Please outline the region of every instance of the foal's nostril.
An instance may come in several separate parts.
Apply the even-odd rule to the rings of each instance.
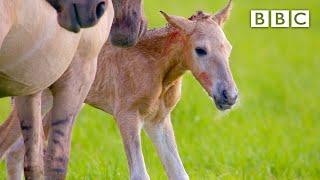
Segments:
[[[222,93],[223,100],[226,102],[228,101],[228,95],[226,90],[223,90]]]
[[[97,5],[96,10],[96,15],[97,19],[100,19],[103,15],[105,11],[106,7],[105,2],[101,2]]]

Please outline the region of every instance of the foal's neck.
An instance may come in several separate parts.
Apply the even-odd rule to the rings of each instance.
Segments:
[[[139,49],[148,55],[156,59],[159,68],[161,68],[164,87],[169,86],[176,80],[180,78],[184,73],[187,69],[183,66],[184,56],[184,49],[186,45],[186,36],[180,31],[178,29],[171,26],[166,27],[147,31],[145,35],[140,41],[137,46]]]

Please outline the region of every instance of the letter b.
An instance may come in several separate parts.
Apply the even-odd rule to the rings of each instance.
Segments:
[[[281,13],[276,13],[276,24],[279,25],[283,25],[286,21],[284,19],[284,15]]]
[[[271,13],[271,27],[276,27],[274,28],[283,27],[289,27],[290,25],[290,14],[288,10],[272,10]]]
[[[256,23],[257,25],[261,25],[264,24],[265,20],[264,21],[264,17],[262,13],[257,13],[256,16]]]
[[[251,27],[255,28],[268,27],[269,27],[269,11],[267,10],[252,10],[251,13]]]

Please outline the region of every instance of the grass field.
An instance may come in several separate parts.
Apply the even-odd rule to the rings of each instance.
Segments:
[[[224,113],[218,112],[209,98],[190,74],[184,77],[183,96],[173,114],[173,121],[179,150],[190,179],[320,179],[320,112],[319,108],[320,92],[320,50],[320,0],[297,0],[267,1],[235,0],[234,10],[230,20],[225,27],[225,32],[234,47],[231,59],[232,70],[239,89],[241,98],[237,107],[230,112]],[[116,124],[109,115],[86,106],[79,116],[74,129],[68,179],[128,179],[127,163],[124,150]],[[311,13],[311,29],[250,29],[250,9],[309,9]],[[159,27],[166,24],[158,11],[163,10],[172,14],[189,16],[196,10],[204,10],[211,13],[223,6],[226,0],[158,0],[145,0],[145,9],[149,22],[150,27]],[[143,149],[146,163],[151,179],[167,179],[153,146],[148,138],[143,133]],[[1,99],[0,104],[0,116],[1,120],[5,119],[9,111],[9,104],[8,99]],[[5,164],[0,163],[0,177],[5,177]]]

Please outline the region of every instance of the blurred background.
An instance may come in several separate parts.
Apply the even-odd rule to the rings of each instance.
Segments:
[[[173,113],[173,122],[180,154],[186,169],[191,179],[252,179],[320,179],[320,111],[319,107],[320,93],[320,11],[320,1],[316,0],[272,0],[268,1],[234,0],[234,7],[230,20],[225,27],[225,33],[233,46],[233,50],[230,62],[234,77],[240,92],[240,100],[237,106],[232,111],[225,113],[218,112],[213,103],[195,79],[189,73],[185,75],[184,79],[182,99]],[[73,134],[71,158],[69,168],[68,179],[128,179],[127,163],[123,146],[118,129],[112,117],[103,112],[86,105],[80,114],[75,124]],[[189,17],[197,10],[202,10],[213,13],[223,7],[228,0],[145,0],[145,12],[151,28],[164,26],[165,22],[158,10],[166,11],[171,14]],[[288,28],[276,29],[267,28],[261,29],[250,29],[250,9],[309,9],[311,14],[311,27],[307,29]],[[143,150],[146,163],[151,179],[167,179],[154,147],[150,141],[143,133]],[[0,122],[5,120],[10,110],[9,99],[0,99]],[[5,177],[5,164],[3,161],[0,165],[0,177]]]

